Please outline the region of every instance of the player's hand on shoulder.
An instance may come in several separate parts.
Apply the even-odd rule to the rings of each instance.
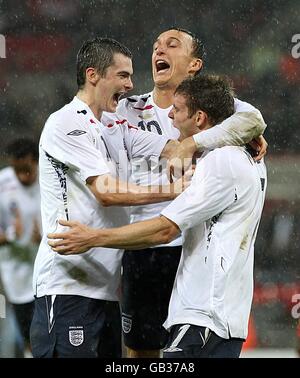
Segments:
[[[249,142],[249,144],[254,151],[255,155],[254,158],[255,161],[259,161],[266,155],[268,147],[268,144],[264,137],[262,135],[258,137]]]
[[[192,137],[189,137],[181,142],[176,148],[169,159],[167,167],[167,172],[171,183],[174,178],[180,178],[186,172],[191,168],[193,156],[197,149],[194,141]]]

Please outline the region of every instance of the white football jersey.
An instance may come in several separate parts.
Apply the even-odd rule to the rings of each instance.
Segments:
[[[167,329],[176,324],[192,324],[209,328],[222,338],[236,337],[245,339],[247,335],[248,323],[253,293],[253,274],[254,244],[259,224],[266,191],[266,171],[264,163],[256,163],[243,147],[223,147],[209,152],[198,162],[191,185],[166,208],[161,214],[178,225],[183,234],[183,251],[174,284],[169,306],[168,317],[164,325]]]
[[[104,174],[119,175],[125,180],[128,175],[129,166],[128,161],[136,155],[159,155],[166,144],[167,138],[150,136],[146,133],[130,127],[125,120],[119,120],[112,116],[110,124],[105,127],[97,120],[87,104],[75,97],[73,101],[54,113],[48,118],[41,136],[40,145],[40,163],[39,161],[43,228],[43,238],[40,246],[35,264],[34,275],[34,287],[37,296],[60,294],[79,295],[92,298],[107,300],[118,300],[117,291],[119,284],[121,260],[123,251],[103,248],[93,248],[83,255],[67,256],[62,256],[53,252],[47,243],[47,234],[61,231],[65,228],[57,224],[59,219],[77,220],[87,225],[97,228],[108,228],[120,226],[128,223],[129,219],[125,208],[115,206],[109,207],[103,207],[96,199],[85,183],[87,178]]]
[[[117,114],[127,119],[130,124],[143,130],[160,135],[164,135],[169,139],[177,140],[179,136],[179,131],[173,126],[172,121],[168,116],[172,106],[165,109],[158,107],[153,100],[153,91],[144,95],[134,96],[121,100],[117,109]],[[169,183],[165,170],[165,162],[160,162],[157,158],[147,161],[141,156],[133,160],[132,169],[131,181],[140,185],[163,185]],[[131,223],[151,218],[158,216],[163,209],[171,202],[169,200],[161,203],[138,206],[132,206],[130,210],[131,218]],[[167,246],[178,246],[182,244],[181,236],[177,238]]]
[[[34,300],[32,286],[33,266],[35,257],[38,249],[38,245],[33,243],[32,238],[35,226],[40,228],[41,224],[40,207],[40,196],[38,180],[32,185],[27,187],[21,184],[16,175],[13,167],[6,167],[0,173],[0,230],[8,235],[14,234],[15,226],[16,212],[18,212],[22,224],[23,232],[21,237],[7,245],[0,247],[0,273],[5,293],[8,299],[11,303],[18,304],[28,303]]]
[[[251,140],[253,136],[263,132],[266,126],[262,117],[259,111],[251,105],[245,102],[235,99],[234,109],[235,113],[218,125],[206,131],[197,134],[198,142],[207,149],[212,149],[226,145],[240,145]],[[126,118],[130,124],[146,131],[166,136],[171,139],[178,139],[180,133],[173,125],[172,121],[168,116],[172,106],[165,109],[160,108],[154,103],[153,96],[153,91],[144,95],[134,96],[121,100],[116,112]],[[156,160],[147,163],[142,157],[139,159],[135,159],[131,178],[133,182],[145,185],[167,183],[168,181],[165,171],[165,166]],[[160,213],[170,202],[162,202],[162,203],[131,207],[131,223],[144,220],[160,215]],[[167,245],[171,246],[182,245],[182,238],[179,237]]]

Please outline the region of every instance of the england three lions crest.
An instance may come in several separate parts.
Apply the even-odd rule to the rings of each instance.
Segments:
[[[123,332],[127,334],[128,333],[131,331],[132,324],[132,320],[131,316],[123,313],[122,316],[122,326]]]
[[[83,327],[69,327],[69,340],[72,346],[79,346],[83,343],[84,339],[84,334]]]

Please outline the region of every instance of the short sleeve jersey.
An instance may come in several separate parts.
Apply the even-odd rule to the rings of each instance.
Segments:
[[[85,183],[87,178],[104,174],[117,175],[126,180],[128,165],[127,157],[133,156],[141,150],[147,155],[147,148],[141,149],[143,136],[137,130],[129,129],[125,120],[119,129],[115,119],[112,122],[113,127],[105,127],[94,115],[87,104],[75,97],[73,101],[51,115],[47,121],[41,136],[39,167],[40,171],[41,203],[43,227],[43,237],[35,264],[34,277],[34,288],[37,296],[56,294],[80,295],[92,298],[108,300],[118,300],[117,291],[119,285],[121,261],[123,251],[100,248],[93,248],[83,255],[71,256],[61,256],[53,252],[47,243],[47,233],[63,231],[63,227],[58,224],[59,219],[77,220],[87,225],[97,228],[107,228],[120,226],[128,223],[129,219],[126,208],[114,206],[110,207],[103,207],[96,199]],[[159,139],[152,153],[160,154],[166,143],[166,138]]]
[[[223,338],[235,337],[240,338],[246,338],[253,291],[253,271],[254,245],[264,201],[266,189],[266,170],[263,161],[259,164],[255,162],[245,149],[238,147],[223,147],[206,153],[197,165],[191,185],[166,208],[161,214],[178,225],[183,234],[183,252],[179,266],[170,301],[168,317],[164,326],[169,329],[172,325],[188,323],[207,327]]]

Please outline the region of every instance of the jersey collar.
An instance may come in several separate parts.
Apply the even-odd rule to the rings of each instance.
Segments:
[[[87,117],[88,115],[91,124],[98,124],[98,126],[101,122],[96,118],[94,114],[90,108],[85,102],[81,100],[76,96],[74,96],[73,101],[72,101],[77,109],[77,111],[80,111],[85,110],[87,113]]]

